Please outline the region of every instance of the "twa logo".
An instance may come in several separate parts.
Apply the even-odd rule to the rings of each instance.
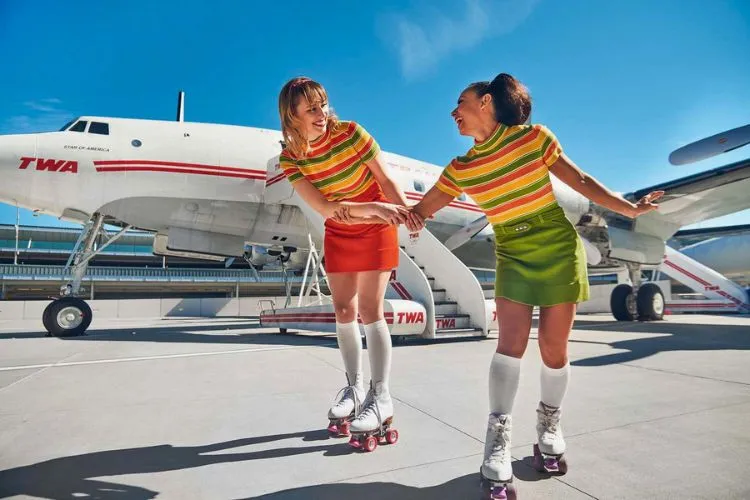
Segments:
[[[392,270],[390,276],[389,281],[396,281],[396,269]]]
[[[423,323],[425,320],[423,312],[398,312],[398,323],[401,324],[405,323],[408,324]]]
[[[437,319],[436,320],[436,326],[438,329],[447,328],[455,328],[456,324],[456,319],[454,318],[439,318]]]
[[[19,169],[26,170],[32,162],[36,162],[34,167],[38,171],[47,171],[63,173],[65,172],[76,173],[78,172],[78,165],[77,161],[73,161],[50,159],[27,157],[22,157]]]

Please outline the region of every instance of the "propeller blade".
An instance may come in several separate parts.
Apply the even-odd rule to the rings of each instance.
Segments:
[[[683,165],[709,158],[716,155],[734,150],[744,146],[750,144],[750,124],[725,131],[720,133],[694,142],[677,149],[669,155],[669,162],[674,165]]]
[[[584,237],[580,237],[583,243],[586,255],[587,263],[590,265],[596,265],[601,261],[602,257],[600,252],[596,246]]]
[[[458,230],[447,239],[443,244],[450,250],[454,250],[467,242],[486,227],[488,223],[486,216],[482,216]]]

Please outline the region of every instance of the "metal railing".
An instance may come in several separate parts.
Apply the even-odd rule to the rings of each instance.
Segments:
[[[93,266],[86,271],[85,281],[143,281],[166,282],[267,282],[284,282],[283,271],[258,271],[259,281],[250,270],[225,269],[173,268],[112,267]],[[54,281],[62,280],[70,277],[70,272],[66,273],[64,266],[33,265],[22,265],[2,264],[0,268],[0,278],[9,281],[13,280]],[[294,282],[302,282],[303,278],[301,273],[287,272],[287,280]]]

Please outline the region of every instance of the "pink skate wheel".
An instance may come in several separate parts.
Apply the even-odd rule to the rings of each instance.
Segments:
[[[377,439],[373,436],[368,436],[365,441],[363,447],[364,451],[368,452],[372,452],[377,446]]]
[[[362,444],[355,436],[352,436],[348,444],[354,448],[359,448],[363,445]]]
[[[339,434],[343,436],[349,436],[350,434],[350,426],[351,426],[350,422],[343,422],[340,427],[339,430]]]
[[[338,432],[338,428],[336,424],[331,422],[327,428],[328,432],[332,434],[337,434]]]
[[[386,442],[389,444],[395,444],[398,440],[399,435],[397,430],[393,429],[386,431]]]

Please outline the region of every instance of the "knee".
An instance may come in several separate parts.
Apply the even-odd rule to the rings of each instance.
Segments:
[[[539,343],[542,360],[547,367],[554,369],[558,369],[563,367],[568,363],[567,347],[567,343],[557,342],[555,343],[543,342],[540,338],[540,343]]]
[[[382,304],[361,303],[359,307],[359,313],[361,317],[364,324],[369,324],[378,321],[384,317],[383,312]]]
[[[503,328],[499,334],[497,352],[504,355],[516,358],[522,358],[528,342],[528,332],[525,332],[520,329]]]
[[[350,322],[355,320],[357,312],[353,302],[334,302],[334,307],[336,318],[338,322]]]

